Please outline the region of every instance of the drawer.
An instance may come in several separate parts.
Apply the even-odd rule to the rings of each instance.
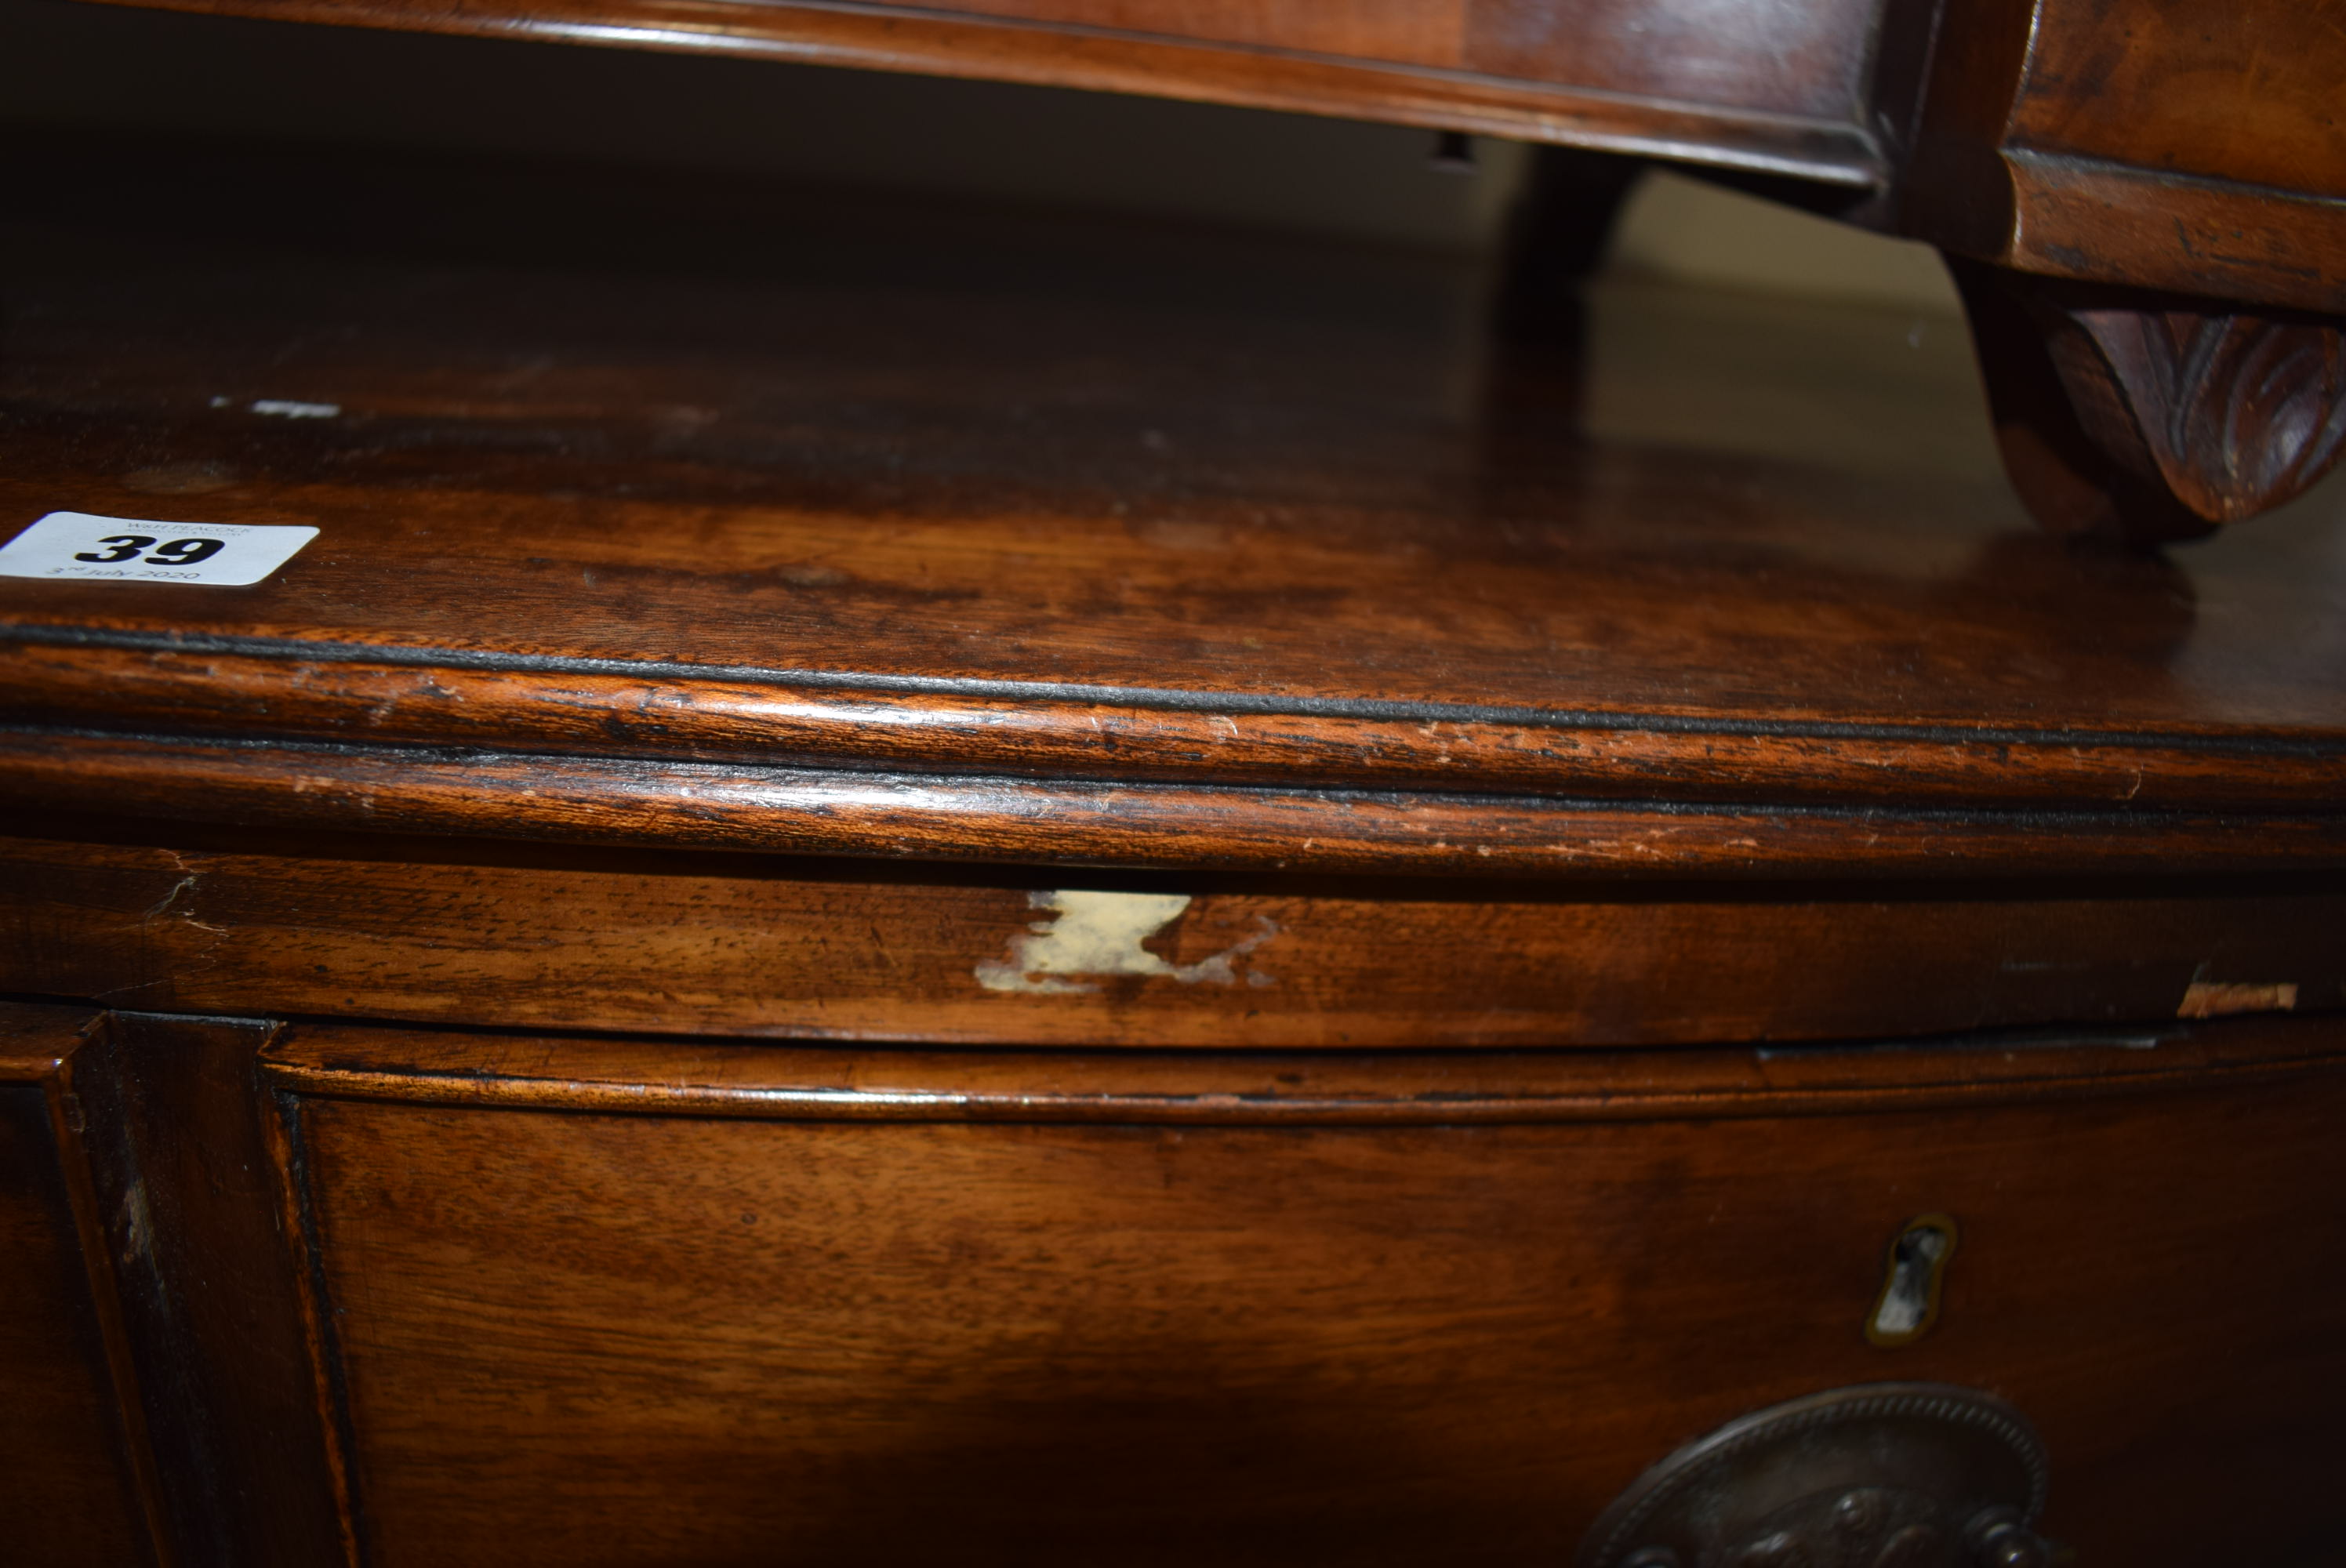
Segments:
[[[893,866],[790,858],[413,840],[383,836],[209,830],[177,823],[164,844],[0,838],[0,988],[122,998],[173,1013],[341,1015],[437,1023],[1015,1045],[1260,1048],[1605,1046],[1893,1036],[2346,1005],[2346,892],[2333,875],[2154,881],[1506,883]]]
[[[2346,1036],[2328,1021],[2178,1025],[2154,1034],[1889,1049],[1260,1056],[895,1052],[290,1026],[261,1054],[309,1273],[321,1396],[332,1409],[348,1514],[369,1563],[1066,1562],[1555,1563],[1646,1464],[1746,1410],[1845,1384],[1927,1380],[1995,1390],[2035,1420],[2053,1455],[2049,1531],[2099,1563],[2329,1561],[2346,1522],[2330,1412],[2346,1390],[2346,1268],[2331,1239],[2346,1219]],[[1865,1333],[1901,1228],[1931,1213],[1960,1225],[1932,1326],[1895,1349]]]

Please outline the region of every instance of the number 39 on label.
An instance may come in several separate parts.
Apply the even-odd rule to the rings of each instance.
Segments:
[[[46,514],[0,548],[0,576],[103,579],[241,585],[258,583],[279,569],[318,534],[316,527],[276,524],[178,524],[61,512]]]

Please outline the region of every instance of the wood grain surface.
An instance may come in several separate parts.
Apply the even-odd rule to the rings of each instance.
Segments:
[[[0,1496],[46,1507],[42,1550],[253,1564],[1550,1562],[1651,1461],[1739,1411],[1842,1383],[1943,1379],[2010,1397],[2051,1442],[2055,1533],[2092,1563],[2324,1563],[2346,1532],[2330,1412],[2346,1394],[2346,574],[2335,489],[2262,536],[2161,559],[2037,538],[1989,484],[1596,434],[1576,423],[1590,359],[1488,333],[1489,280],[1459,260],[571,171],[91,143],[0,151],[0,535],[52,511],[319,528],[287,567],[251,587],[0,578],[0,988],[127,1011],[0,1009]],[[1756,4],[1695,46],[1618,38],[1619,7],[1169,7],[1127,0],[975,1],[962,13],[709,0],[234,0],[250,14],[712,48],[1363,113],[1870,181],[1874,132],[1837,97],[1862,5]],[[1919,1213],[1963,1231],[1931,1332],[1893,1351],[1866,1342],[1886,1246]],[[1566,56],[1647,94],[1716,73],[1715,109],[1543,85]],[[2017,36],[2010,7],[1944,68],[1974,71]],[[2176,55],[2178,4],[2154,0],[2142,46]]]
[[[1945,6],[1912,151],[1899,181],[1901,220],[1911,231],[1956,251],[2033,272],[2346,315],[2346,138],[2334,108],[2346,51],[2333,7],[2280,0],[1953,0]]]
[[[2346,198],[2309,196],[2143,170],[2128,165],[2014,148],[2005,158],[2015,209],[2025,215],[1996,253],[1999,260],[2027,271],[2314,312],[2331,325],[2346,312]]]
[[[2249,547],[2131,559],[2031,538],[2000,490],[1586,438],[1525,423],[1573,360],[1516,361],[1484,381],[1474,275],[1443,261],[1096,223],[932,211],[844,199],[760,208],[582,176],[382,164],[342,170],[303,204],[275,199],[300,162],[138,163],[128,153],[60,148],[27,161],[5,284],[20,306],[0,368],[0,526],[63,508],[185,522],[308,522],[321,537],[255,587],[0,581],[13,799],[58,807],[84,789],[188,815],[772,848],[1150,863],[1360,867],[1390,854],[1427,870],[1765,871],[2011,865],[2023,838],[2063,865],[2249,864],[2326,851],[2346,760],[2346,587],[2320,505]],[[56,736],[61,729],[331,744],[271,752]],[[1607,818],[1603,802],[1719,807],[1681,818]],[[339,412],[299,420],[254,410],[289,398]],[[543,778],[535,800],[497,780]]]
[[[253,16],[709,52],[1091,87],[1421,124],[1899,190],[1879,209],[1933,242],[2026,270],[2340,313],[2346,306],[2346,143],[2333,108],[2342,50],[2330,9],[2282,0],[1966,0],[1882,6],[1878,0],[1609,0],[1555,6],[1521,0],[1448,0],[1432,5],[1169,5],[1158,0],[969,0],[949,6],[742,5],[721,0],[517,0],[455,7],[436,0],[143,0],[170,8]],[[1931,82],[1917,95],[1904,82],[1927,57]]]
[[[2113,811],[1947,811],[1780,807],[1650,808],[1504,796],[1098,783],[737,767],[494,753],[446,755],[385,748],[288,747],[0,731],[0,802],[35,810],[81,809],[186,820],[760,852],[1045,865],[1507,877],[1933,877],[2337,870],[2346,866],[2346,817],[2325,813],[2218,815]]]
[[[2346,961],[2334,939],[2346,913],[2337,886],[2308,878],[2230,884],[1813,884],[1759,889],[1586,886],[1562,896],[1515,883],[1072,876],[1054,885],[1028,872],[685,855],[413,843],[389,838],[287,841],[277,832],[148,845],[0,840],[0,983],[160,1011],[353,1016],[521,1026],[1116,1047],[1590,1045],[1902,1035],[2106,1020],[2170,1021],[2210,987],[2246,987],[2228,1005],[2320,1011],[2346,1006]]]
[[[1309,0],[969,0],[940,6],[688,0],[511,0],[452,6],[442,0],[128,0],[164,8],[274,19],[685,51],[1088,88],[1410,124],[1676,158],[1861,187],[1878,182],[1884,160],[1865,107],[1867,48],[1876,0],[1766,0],[1726,13],[1700,0],[1647,0],[1645,25],[1625,26],[1619,5],[1559,7],[1544,14],[1509,0],[1433,0],[1330,5]]]
[[[2272,1082],[2187,1073],[2171,1094],[1784,1119],[1767,1088],[1729,1118],[1441,1125],[1452,1073],[1386,1057],[1372,1075],[1429,1125],[1324,1126],[1304,1081],[1291,1118],[1272,1095],[1230,1113],[1256,1125],[1190,1125],[1147,1095],[1094,1109],[1108,1125],[954,1122],[834,1123],[803,1094],[714,1118],[677,1093],[720,1053],[298,1031],[270,1054],[288,1102],[352,1434],[356,1517],[376,1563],[729,1561],[779,1553],[827,1563],[890,1563],[947,1550],[960,1562],[1132,1561],[1514,1563],[1562,1556],[1612,1493],[1679,1441],[1745,1410],[1841,1383],[1916,1377],[1994,1388],[2032,1415],[2056,1456],[2049,1530],[2090,1559],[2178,1568],[2239,1550],[2285,1562],[2341,1529],[2332,1446],[2301,1418],[2346,1390],[2336,1249],[2302,1243],[2340,1222],[2341,1079],[2333,1066]],[[1955,1214],[1965,1237],[1932,1333],[1893,1352],[1862,1336],[1887,1241],[1920,1212]],[[564,1082],[486,1109],[484,1086],[410,1092],[416,1074],[496,1083],[532,1052]],[[735,1094],[803,1083],[792,1052],[735,1050]],[[1018,1076],[948,1059],[867,1080],[892,1090]],[[1266,1086],[1260,1068],[1192,1064],[1178,1073],[1242,1096]],[[1042,1083],[1074,1087],[1088,1069],[1037,1063]],[[1902,1076],[1896,1054],[1859,1059]]]
[[[272,1030],[265,1022],[118,1012],[107,1014],[87,1053],[97,1060],[81,1084],[104,1249],[116,1261],[125,1326],[155,1458],[159,1508],[180,1561],[201,1563],[320,1564],[350,1560],[332,1471],[333,1416],[317,1384],[318,1360],[301,1314],[302,1253],[284,1211],[288,1196],[257,1071],[257,1053]]]
[[[1908,5],[1905,0],[1752,0],[1727,6],[1698,0],[1586,0],[1560,5],[1545,0],[1467,0],[1467,60],[1474,68],[1495,75],[1576,83],[1642,97],[1731,107],[1873,127],[1873,45],[1888,11]]]
[[[85,1118],[72,1082],[74,1064],[94,1016],[88,1010],[0,1003],[0,1538],[7,1562],[27,1568],[97,1568],[174,1561],[154,1511],[154,1471],[81,1136]]]
[[[2319,198],[2346,199],[2346,125],[2338,117],[2339,84],[2346,79],[2346,36],[2334,7],[2266,0],[2218,5],[2203,0],[2044,0],[2038,8],[2037,40],[2014,112],[2014,139],[2032,148]]]
[[[1470,15],[1477,9],[1476,0],[1357,0],[1336,7],[1284,0],[949,0],[918,9],[1062,25],[1073,28],[1154,35],[1286,51],[1451,67],[1461,66]]]
[[[28,725],[282,739],[361,738],[371,743],[916,771],[960,769],[1008,776],[1466,789],[1610,799],[1747,800],[1756,799],[1996,805],[2096,803],[2140,809],[2298,807],[2331,801],[2346,784],[2346,748],[2330,741],[2238,735],[1723,720],[1590,712],[1454,710],[1447,717],[1410,717],[1389,705],[1111,689],[1091,693],[1043,684],[1015,695],[999,684],[886,679],[620,661],[484,660],[316,644],[270,645],[20,628],[0,633],[0,715]]]

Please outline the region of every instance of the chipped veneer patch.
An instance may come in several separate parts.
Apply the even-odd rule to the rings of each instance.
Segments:
[[[2294,1010],[2298,1000],[2299,986],[2292,983],[2210,983],[2195,981],[2189,984],[2177,1012],[2178,1018],[2202,1019],[2238,1013]]]
[[[979,962],[972,972],[984,987],[999,992],[1057,994],[1096,993],[1098,979],[1112,976],[1167,977],[1183,984],[1209,983],[1226,986],[1238,983],[1233,961],[1254,951],[1280,932],[1276,922],[1259,915],[1256,934],[1192,964],[1174,964],[1142,945],[1182,914],[1192,901],[1190,896],[1062,889],[1029,892],[1030,907],[1052,911],[1053,919],[1030,922],[1028,933],[1012,937],[1005,957]],[[1270,976],[1250,969],[1246,981],[1256,987],[1276,983]]]

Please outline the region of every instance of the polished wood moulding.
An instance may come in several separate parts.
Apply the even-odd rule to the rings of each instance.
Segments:
[[[36,809],[72,807],[219,821],[698,849],[1115,867],[1519,876],[1929,875],[2333,869],[2346,862],[2346,821],[2329,814],[2225,816],[2102,812],[1931,812],[1770,807],[1657,809],[1504,797],[1107,784],[640,763],[526,755],[435,755],[21,733],[0,735],[0,800]]]
[[[1851,1045],[1650,1053],[1460,1053],[1429,1056],[1129,1054],[979,1054],[443,1033],[342,1025],[296,1026],[277,1033],[261,1058],[265,1079],[296,1095],[428,1105],[696,1117],[867,1121],[1153,1124],[1238,1126],[1501,1125],[1822,1115],[2111,1096],[2328,1074],[2345,1057],[2335,1027],[2258,1019],[2213,1026],[2176,1022],[2134,1033],[2030,1033],[1881,1050]]]
[[[19,626],[0,633],[5,712],[23,720],[70,726],[100,716],[119,728],[295,740],[352,738],[412,748],[481,747],[705,762],[828,763],[927,771],[959,764],[993,774],[1231,783],[1405,784],[1432,789],[1728,801],[1774,796],[1832,800],[2255,809],[2326,802],[2346,787],[2346,749],[2330,740],[2249,734],[1942,726],[1868,719],[1739,720],[1711,714],[1634,714],[1002,681],[401,649],[314,642]]]

